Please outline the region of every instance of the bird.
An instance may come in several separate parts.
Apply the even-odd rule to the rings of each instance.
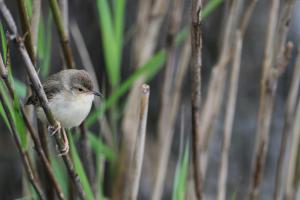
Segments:
[[[79,126],[89,114],[95,95],[100,97],[103,95],[99,92],[93,90],[93,83],[91,78],[87,71],[83,70],[71,69],[62,70],[57,73],[50,75],[46,81],[41,84],[45,92],[48,102],[49,107],[55,119],[58,123],[58,127],[53,131],[53,127],[49,126],[49,130],[52,130],[52,134],[54,134],[61,128],[65,128],[68,129]],[[44,123],[48,122],[38,97],[34,92],[26,101],[26,105],[34,105],[36,109],[37,117]],[[61,150],[62,154],[68,153],[69,149],[68,140],[66,135],[64,129],[62,130],[63,136],[65,143],[65,147]]]

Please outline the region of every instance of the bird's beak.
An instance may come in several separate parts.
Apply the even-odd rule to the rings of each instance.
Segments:
[[[100,92],[94,91],[92,91],[93,94],[102,98],[103,98],[103,96]]]

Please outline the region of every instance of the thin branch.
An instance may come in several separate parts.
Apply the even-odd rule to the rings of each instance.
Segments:
[[[200,141],[200,145],[198,153],[198,157],[200,157],[201,163],[201,172],[204,177],[202,177],[204,180],[206,171],[208,152],[208,147],[210,139],[214,131],[214,125],[219,113],[224,92],[228,62],[230,61],[232,57],[230,49],[232,45],[232,41],[233,35],[236,25],[236,20],[238,20],[238,9],[241,2],[240,0],[233,0],[230,5],[229,12],[226,23],[224,33],[223,41],[221,51],[218,62],[213,68],[210,77],[207,96],[203,104],[202,115],[201,114],[199,133]]]
[[[226,111],[224,132],[222,143],[222,150],[220,170],[219,176],[218,195],[218,200],[222,200],[226,199],[226,184],[227,178],[228,164],[229,152],[232,129],[234,119],[236,99],[237,98],[238,84],[240,67],[241,61],[242,43],[242,39],[241,32],[237,30],[236,35],[236,42],[234,50],[234,54],[233,63],[230,82],[229,89],[228,99],[226,107]]]
[[[277,161],[276,172],[275,184],[274,195],[274,200],[279,200],[281,196],[281,190],[280,188],[282,184],[284,159],[288,139],[290,134],[290,130],[294,117],[294,112],[296,105],[296,96],[299,89],[300,73],[300,54],[298,49],[297,62],[296,60],[295,69],[292,80],[287,102],[287,106],[285,112],[284,122],[284,126],[281,143],[279,156]],[[282,53],[286,36],[289,28],[291,17],[295,2],[294,0],[288,0],[290,1],[285,1],[280,19],[278,38],[279,36],[280,40],[278,43],[278,49],[279,53],[277,59],[277,64],[282,64],[282,60],[286,60],[287,59],[282,59],[283,53]]]
[[[54,173],[52,170],[50,163],[44,151],[38,138],[36,133],[35,133],[34,129],[30,123],[29,119],[25,111],[23,106],[18,102],[20,106],[21,111],[25,124],[34,143],[34,146],[37,153],[42,162],[43,166],[44,166],[48,176],[49,176],[51,183],[53,186],[60,200],[64,200],[64,197],[61,189],[55,178]],[[14,98],[14,91],[8,79],[8,74],[7,70],[4,65],[3,60],[1,54],[0,57],[0,74],[6,86],[11,97],[12,98]]]
[[[61,45],[66,63],[68,68],[75,68],[75,64],[73,58],[73,56],[69,41],[69,38],[65,29],[63,19],[58,5],[57,0],[49,0],[51,8],[55,22],[59,35],[61,41]]]
[[[11,40],[12,38],[16,43],[18,47],[18,49],[24,62],[27,72],[28,75],[32,84],[32,86],[36,93],[50,125],[54,127],[58,127],[58,123],[57,122],[54,118],[48,105],[48,101],[46,95],[44,91],[41,83],[29,56],[24,46],[22,39],[19,37],[17,32],[13,32],[11,36]],[[85,194],[82,188],[79,178],[74,169],[74,167],[69,155],[70,154],[67,154],[62,156],[63,159],[69,174],[73,183],[76,188],[79,195],[81,199],[85,199]],[[0,9],[4,18],[6,22],[13,22],[15,21],[11,18],[11,15],[4,15],[4,14],[9,12],[7,8],[3,2],[3,0],[1,0],[0,3]],[[58,145],[61,150],[64,146],[64,140],[61,135],[60,130],[59,132],[55,134],[55,138]],[[6,10],[6,13],[1,11]]]
[[[269,138],[269,132],[272,114],[273,108],[274,98],[277,86],[277,81],[278,77],[274,75],[274,68],[272,68],[272,64],[276,64],[273,59],[275,58],[274,51],[276,39],[276,27],[278,18],[279,2],[278,0],[272,0],[270,7],[269,19],[268,23],[266,39],[266,44],[264,56],[262,77],[261,82],[261,87],[260,102],[258,118],[257,124],[257,128],[254,158],[253,162],[253,166],[251,176],[250,199],[254,200],[258,198],[259,190],[260,185],[262,180],[265,163],[268,144]]]
[[[138,132],[138,133],[136,141],[134,155],[133,154],[133,159],[130,164],[131,165],[130,169],[128,185],[127,195],[124,199],[132,200],[136,200],[138,195],[139,184],[141,175],[143,161],[145,145],[146,130],[147,122],[148,111],[149,101],[150,89],[148,85],[144,84],[142,86],[140,101],[139,119]]]
[[[192,63],[192,94],[191,99],[192,121],[192,136],[193,164],[195,188],[196,195],[199,200],[203,198],[203,178],[204,174],[202,174],[201,167],[201,161],[200,157],[201,147],[201,142],[200,122],[200,116],[201,92],[201,79],[202,57],[202,32],[201,28],[202,21],[201,23],[202,4],[202,0],[193,0],[192,3],[191,20],[192,18],[191,31]]]
[[[295,192],[297,188],[294,187],[294,182],[296,178],[295,176],[296,172],[296,168],[298,152],[298,149],[300,141],[300,122],[299,124],[300,118],[300,99],[299,97],[296,113],[295,120],[293,124],[292,131],[291,139],[292,139],[289,161],[288,162],[287,179],[285,187],[285,200],[290,200],[295,199]]]
[[[242,37],[243,37],[245,33],[248,26],[249,22],[254,10],[255,6],[257,2],[257,0],[252,0],[245,10],[243,17],[241,21],[241,23],[239,27],[239,29],[241,32]]]
[[[17,130],[13,121],[13,117],[12,117],[10,112],[9,111],[8,106],[6,103],[2,92],[0,92],[0,102],[2,105],[6,114],[10,126],[10,130],[12,134],[18,150],[27,175],[29,180],[36,191],[40,199],[45,200],[46,200],[46,198],[43,191],[42,190],[39,181],[36,179],[38,178],[34,176],[34,169],[31,168],[30,163],[31,163],[29,155],[23,150],[19,139],[18,136]]]
[[[22,34],[25,35],[26,35],[25,40],[25,45],[31,59],[35,66],[35,52],[33,44],[32,35],[29,18],[28,14],[27,14],[25,2],[24,0],[18,0],[18,4],[20,16],[20,18],[22,29]]]
[[[297,123],[294,119],[294,113],[296,109],[296,105],[298,90],[299,92],[300,82],[300,49],[298,49],[298,53],[295,65],[292,79],[290,87],[285,111],[284,122],[284,126],[283,130],[281,143],[279,156],[277,161],[276,176],[275,182],[274,199],[279,200],[281,196],[280,193],[280,188],[282,184],[283,174],[284,159],[287,149],[287,144],[289,139],[292,126],[293,123]]]

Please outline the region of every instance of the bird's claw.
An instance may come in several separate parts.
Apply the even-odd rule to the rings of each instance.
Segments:
[[[48,127],[48,131],[49,131],[51,136],[52,136],[56,133],[61,129],[61,126],[59,122],[57,121],[55,126],[50,126]]]
[[[48,127],[48,131],[49,131],[51,136],[52,136],[57,133],[61,130],[61,132],[63,139],[62,137],[63,141],[63,144],[58,148],[59,154],[59,156],[62,156],[68,154],[69,150],[69,145],[68,138],[65,131],[61,126],[61,124],[57,121],[56,120],[56,125],[54,126],[50,126]]]
[[[64,129],[62,129],[63,140],[64,140],[62,147],[59,149],[60,153],[59,156],[63,156],[67,154],[68,154],[70,147],[69,149],[69,145],[68,138]]]

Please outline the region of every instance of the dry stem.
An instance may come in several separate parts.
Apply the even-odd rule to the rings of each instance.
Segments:
[[[131,168],[128,170],[132,171],[129,173],[129,177],[127,195],[125,199],[132,200],[133,200],[137,199],[139,186],[140,179],[144,154],[145,144],[146,131],[147,119],[148,111],[149,99],[150,89],[148,85],[144,84],[142,87],[141,95],[140,100],[139,123],[138,128],[138,133],[136,141],[134,155],[133,154],[133,159],[130,164]]]
[[[281,195],[281,191],[280,187],[282,184],[283,163],[286,150],[286,145],[288,140],[291,124],[293,121],[294,115],[293,115],[296,105],[296,95],[299,87],[300,75],[300,53],[298,52],[297,60],[295,66],[295,72],[293,76],[291,85],[288,98],[287,103],[284,120],[284,126],[281,143],[279,156],[277,161],[276,172],[275,186],[274,193],[274,199],[279,200]],[[293,10],[294,4],[294,0],[290,0],[285,2],[282,13],[280,19],[279,32],[282,38],[279,44],[279,51],[282,52],[282,46],[284,46],[285,39],[290,24],[291,16]],[[281,53],[278,58],[278,63],[281,63],[282,57]]]
[[[233,63],[230,82],[229,89],[228,99],[225,113],[226,113],[225,119],[225,123],[224,132],[222,143],[222,150],[220,170],[219,177],[218,200],[222,200],[226,199],[226,184],[228,167],[228,163],[230,143],[233,123],[235,111],[236,98],[237,98],[238,83],[240,67],[241,60],[242,44],[242,39],[241,32],[237,30],[236,35],[236,42],[234,50],[234,54]]]
[[[166,15],[169,2],[169,0],[156,0],[152,1],[139,1],[137,21],[137,30],[133,44],[133,52],[132,65],[136,68],[140,66],[146,62],[152,55],[155,49],[163,20]],[[136,122],[138,118],[137,114],[136,105],[138,104],[137,100],[138,100],[140,91],[140,87],[144,81],[145,76],[141,76],[133,85],[128,96],[127,104],[124,111],[124,115],[122,123],[122,129],[123,137],[121,143],[120,158],[120,162],[115,183],[113,194],[113,198],[118,199],[122,198],[122,192],[123,185],[122,180],[126,180],[126,164],[127,160],[131,160],[133,152],[133,148],[135,143],[137,132],[137,124]]]
[[[282,72],[286,65],[290,57],[283,54],[281,50],[283,48],[286,52],[290,52],[291,46],[284,47],[286,46],[284,44],[286,39],[286,35],[281,33],[281,26],[278,27],[277,35],[275,35],[278,15],[279,4],[279,0],[273,0],[271,4],[266,39],[266,44],[264,56],[263,67],[263,72],[261,84],[261,88],[260,103],[257,126],[257,135],[255,151],[253,163],[253,169],[251,178],[250,199],[257,199],[262,178],[265,164],[267,150],[269,138],[269,132],[273,108],[273,106],[277,84],[278,77]],[[284,58],[285,61],[279,64],[278,57]],[[280,41],[279,45],[283,44],[283,46],[276,46],[276,41]],[[271,66],[274,64],[275,68]]]
[[[300,100],[299,98],[296,113],[295,120],[293,124],[292,131],[291,139],[292,139],[289,161],[288,164],[287,179],[285,187],[285,198],[286,200],[290,200],[295,199],[295,192],[297,188],[296,187],[295,189],[294,182],[296,178],[295,176],[296,172],[296,166],[297,162],[298,150],[300,139],[300,122],[299,124],[300,118]]]
[[[29,17],[27,14],[25,2],[24,0],[18,0],[18,4],[20,16],[20,18],[22,29],[22,34],[25,35],[26,35],[25,40],[25,45],[30,57],[32,62],[35,63],[35,52],[33,44],[32,35],[29,19]]]
[[[67,32],[64,27],[64,24],[62,16],[58,5],[57,0],[49,0],[50,2],[51,9],[54,17],[55,22],[59,35],[61,41],[61,45],[66,63],[66,64],[69,69],[71,68],[75,68],[75,64],[73,58],[73,56],[69,42],[69,38],[67,34]]]
[[[193,164],[194,173],[195,187],[196,195],[198,199],[203,199],[203,174],[201,170],[201,139],[200,124],[200,115],[201,93],[201,78],[202,56],[202,35],[201,24],[202,0],[192,0],[192,10],[191,17],[192,21],[191,28],[191,36],[192,58],[192,101],[191,106],[192,104],[192,134]]]

